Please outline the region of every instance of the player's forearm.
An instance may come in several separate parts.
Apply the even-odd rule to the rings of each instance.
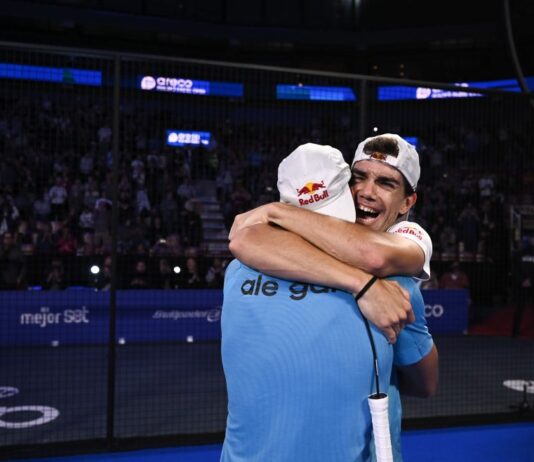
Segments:
[[[434,344],[430,353],[417,363],[413,365],[399,368],[399,388],[401,393],[405,395],[419,397],[428,397],[432,396],[436,393],[439,379],[439,365],[437,349]]]
[[[368,273],[339,261],[318,249],[300,237],[285,230],[264,224],[258,224],[241,230],[235,235],[230,243],[230,249],[233,255],[247,265],[268,275],[315,284],[338,288],[353,293],[358,292],[371,277]]]
[[[348,264],[380,277],[384,277],[397,274],[416,275],[420,273],[424,262],[424,256],[422,250],[414,243],[402,237],[383,232],[376,232],[362,225],[350,223],[280,203],[272,203],[268,209],[268,217],[270,222],[275,224],[302,237],[323,251],[337,259]]]

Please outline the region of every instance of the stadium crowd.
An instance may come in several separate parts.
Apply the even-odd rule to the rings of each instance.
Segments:
[[[69,102],[62,98],[41,95],[40,97],[3,97],[0,124],[3,151],[0,167],[0,289],[25,289],[32,285],[51,290],[84,283],[103,289],[109,288],[113,189],[117,187],[117,248],[122,267],[119,288],[186,288],[221,287],[225,268],[230,256],[227,251],[211,252],[204,239],[200,179],[213,183],[227,231],[236,214],[261,204],[276,200],[276,172],[279,161],[300,143],[311,141],[340,147],[349,160],[358,141],[349,133],[334,132],[318,118],[310,129],[291,127],[276,131],[276,136],[259,125],[225,121],[213,127],[210,147],[169,147],[162,142],[163,123],[148,125],[149,115],[141,105],[125,107],[121,117],[121,152],[118,178],[116,183],[112,173],[112,134],[110,118],[102,103],[76,98]],[[464,262],[490,263],[496,272],[508,271],[507,205],[533,202],[534,170],[529,153],[526,127],[454,127],[438,125],[417,134],[423,174],[418,193],[418,203],[411,218],[425,227],[433,238],[434,248],[435,276],[425,287],[468,287],[470,278],[453,276]],[[65,269],[69,260],[98,262],[101,273],[72,280],[72,272]],[[503,162],[502,152],[514,153]],[[182,126],[194,125],[194,121],[181,121]]]

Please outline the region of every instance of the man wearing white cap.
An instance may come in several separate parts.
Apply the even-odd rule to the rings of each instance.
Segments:
[[[222,357],[228,392],[228,419],[221,460],[225,462],[244,461],[310,462],[335,460],[361,462],[370,460],[371,426],[367,398],[374,390],[373,375],[373,356],[362,315],[357,309],[352,293],[362,290],[372,277],[367,273],[338,261],[329,267],[329,275],[323,275],[324,285],[315,285],[312,277],[305,283],[267,276],[234,259],[226,269],[222,318]],[[279,165],[278,187],[283,201],[329,216],[334,220],[355,222],[355,210],[349,186],[350,169],[337,149],[310,143],[299,147]],[[395,282],[379,280],[368,290],[384,303],[399,304],[405,312],[410,308],[406,292]],[[385,336],[371,326],[379,362],[380,387],[386,390],[391,372],[393,351]],[[317,249],[308,256],[314,264],[321,266],[324,254]],[[288,274],[297,271],[298,262],[291,262],[287,268]],[[338,279],[336,287],[348,290],[333,289],[328,283]]]
[[[367,139],[358,145],[353,162],[351,186],[357,213],[356,224],[346,223],[309,213],[303,209],[277,203],[269,204],[237,217],[230,234],[232,252],[241,260],[260,269],[267,274],[282,275],[305,281],[322,282],[321,276],[330,273],[330,265],[341,261],[382,277],[394,274],[406,274],[422,279],[428,279],[432,245],[428,234],[416,223],[405,221],[417,198],[416,190],[420,172],[418,155],[414,147],[397,135],[386,134]],[[401,389],[414,395],[427,396],[435,393],[438,377],[437,352],[427,332],[423,314],[419,312],[415,323],[401,333],[400,344],[396,345],[396,364],[401,366]],[[382,304],[382,310],[368,310],[360,303],[364,315],[383,330],[392,343],[396,340],[404,324],[403,313],[394,305]],[[306,255],[318,249],[324,251],[321,269],[308,263]],[[400,431],[400,404],[395,418],[397,441]],[[284,269],[295,260],[301,264],[290,274]],[[340,281],[328,281],[331,286],[339,286]],[[400,451],[395,460],[401,460]],[[275,223],[278,227],[264,226]]]

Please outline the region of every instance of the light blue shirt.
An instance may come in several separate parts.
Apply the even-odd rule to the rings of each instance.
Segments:
[[[234,260],[226,270],[222,319],[222,357],[228,392],[228,413],[226,435],[221,458],[222,462],[323,462],[327,461],[366,462],[370,460],[371,423],[367,397],[375,392],[372,351],[364,323],[351,294],[330,288],[274,278],[257,272]],[[389,385],[394,350],[379,331],[372,327],[379,360],[381,392]]]
[[[390,279],[397,280],[410,294],[410,299],[414,313],[415,319],[413,323],[407,325],[400,333],[395,344],[393,345],[395,366],[407,366],[412,365],[420,361],[430,353],[433,345],[433,340],[428,328],[424,312],[424,301],[418,285],[415,281],[407,282],[407,278],[403,277],[395,277]],[[387,391],[389,398],[389,420],[394,462],[402,462],[401,437],[402,408],[400,395],[397,382],[397,374],[394,368],[392,372],[391,383]],[[373,461],[376,460],[373,453]]]

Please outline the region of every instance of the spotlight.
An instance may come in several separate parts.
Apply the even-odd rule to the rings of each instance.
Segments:
[[[378,132],[378,127],[374,126],[376,127],[373,127],[373,132],[376,132],[374,133]]]
[[[181,268],[179,266],[175,266],[173,269],[173,270],[175,274],[179,274],[181,272]]]
[[[95,275],[99,274],[100,270],[100,267],[96,265],[92,265],[94,266],[91,266],[90,271],[93,275]]]

